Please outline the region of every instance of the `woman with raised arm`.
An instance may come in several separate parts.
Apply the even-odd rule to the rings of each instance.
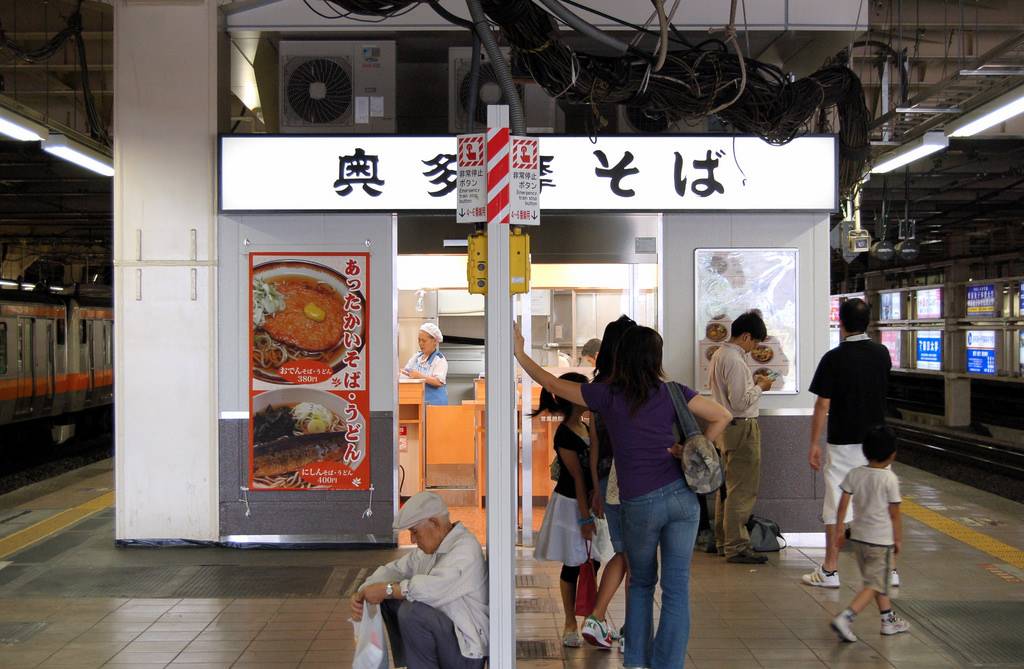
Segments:
[[[684,666],[689,632],[689,570],[699,517],[698,499],[685,482],[676,454],[682,454],[673,432],[676,416],[662,368],[663,340],[655,330],[637,326],[625,332],[619,344],[609,383],[582,384],[558,378],[546,371],[526,354],[521,333],[515,328],[515,357],[526,373],[549,392],[600,413],[614,444],[614,458],[622,506],[625,546],[631,578],[627,601],[625,667],[650,667],[667,668]],[[728,410],[683,385],[683,394],[692,413],[706,424],[705,436],[714,441],[732,420]],[[653,634],[653,600],[661,553],[662,610],[657,632]]]

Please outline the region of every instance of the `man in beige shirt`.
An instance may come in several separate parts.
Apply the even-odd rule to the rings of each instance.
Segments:
[[[750,311],[736,318],[731,325],[731,339],[720,346],[710,361],[709,376],[710,387],[714,400],[730,411],[734,417],[717,443],[721,451],[725,478],[725,498],[719,497],[716,506],[715,533],[719,554],[725,556],[730,563],[759,564],[767,561],[767,556],[752,550],[746,524],[756,502],[760,477],[760,433],[757,421],[758,407],[762,392],[770,389],[773,380],[767,376],[753,376],[745,358],[755,347],[767,338],[766,326],[758,312]]]

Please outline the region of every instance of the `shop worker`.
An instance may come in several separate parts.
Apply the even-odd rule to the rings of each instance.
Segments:
[[[361,620],[365,603],[379,604],[391,643],[394,666],[412,669],[475,669],[484,667],[488,649],[489,618],[488,599],[488,572],[481,545],[472,533],[461,524],[451,522],[447,506],[439,496],[430,492],[420,492],[409,499],[399,513],[394,523],[395,530],[408,530],[417,548],[399,559],[379,567],[353,597],[351,603],[353,620]]]
[[[768,561],[765,555],[752,550],[746,523],[752,512],[759,490],[761,455],[761,436],[758,423],[759,405],[762,393],[771,388],[772,380],[768,376],[752,374],[745,356],[767,338],[766,324],[757,312],[751,311],[738,316],[731,324],[731,338],[720,346],[710,361],[709,383],[713,399],[727,409],[734,416],[720,438],[718,444],[722,457],[725,479],[725,497],[717,496],[715,524],[715,538],[719,551],[730,563],[759,564]]]
[[[601,339],[597,338],[592,338],[586,342],[580,351],[579,367],[586,367],[595,368],[597,356],[601,348]]]
[[[448,405],[448,398],[446,380],[448,365],[446,358],[439,350],[439,346],[443,339],[443,334],[438,326],[430,322],[425,322],[420,327],[417,339],[420,352],[412,356],[406,365],[401,371],[402,375],[415,379],[423,379],[425,383],[424,402],[428,405]]]
[[[809,464],[814,471],[824,471],[825,489],[822,516],[826,534],[826,555],[823,563],[802,578],[804,583],[818,587],[839,588],[838,561],[838,547],[834,539],[837,520],[837,509],[842,493],[839,486],[850,471],[868,464],[862,450],[862,443],[868,427],[885,423],[887,386],[891,363],[890,355],[886,347],[869,339],[866,333],[870,319],[870,307],[863,299],[855,298],[844,301],[839,309],[841,344],[824,355],[818,365],[809,388],[817,396],[811,425]],[[821,433],[826,424],[827,415],[827,442],[823,463],[820,442]],[[899,586],[898,576],[893,568],[890,585]],[[847,515],[847,522],[853,522],[852,507]]]

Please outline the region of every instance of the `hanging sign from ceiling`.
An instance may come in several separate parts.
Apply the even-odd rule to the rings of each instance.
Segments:
[[[537,187],[542,211],[837,211],[838,200],[837,145],[834,136],[806,136],[777,147],[755,137],[720,135],[620,135],[599,137],[595,144],[586,136],[544,136],[539,138]],[[366,136],[230,135],[220,137],[219,203],[221,212],[285,211],[338,212],[456,211],[458,206],[459,154],[456,136]]]

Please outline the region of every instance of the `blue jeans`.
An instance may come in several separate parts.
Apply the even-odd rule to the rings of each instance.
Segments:
[[[690,626],[689,595],[690,564],[699,522],[699,505],[696,495],[680,480],[647,494],[622,502],[625,545],[630,571],[625,630],[626,648],[624,663],[625,667],[651,667],[655,669],[666,669],[684,666]],[[658,557],[659,547],[662,561],[661,570],[662,607],[657,633],[652,638],[654,589],[658,579]]]

